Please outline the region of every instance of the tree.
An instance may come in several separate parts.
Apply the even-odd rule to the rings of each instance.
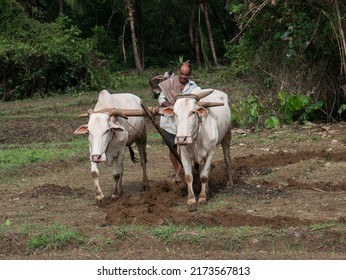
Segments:
[[[134,2],[134,0],[126,0],[126,6],[128,15],[128,19],[130,24],[131,34],[132,44],[134,57],[136,68],[141,74],[144,71],[139,55],[137,43],[137,38],[136,34],[135,21]]]
[[[198,8],[198,2],[199,1],[195,0],[193,6],[191,15],[190,20],[189,31],[190,37],[190,41],[193,46],[194,46],[197,64],[198,69],[199,68],[202,68],[202,66],[200,48],[199,26],[200,25],[196,24],[196,16]]]
[[[346,83],[346,17],[346,6],[341,4],[338,0],[334,0],[336,1],[333,1],[336,18],[336,26],[335,28],[338,35],[337,38],[339,46],[340,51],[341,69],[341,73],[343,74],[345,83]]]
[[[190,20],[189,32],[191,44],[194,46],[198,68],[202,67],[201,57],[201,53],[203,56],[204,64],[207,69],[209,66],[209,55],[211,51],[213,60],[214,66],[219,66],[218,60],[217,56],[213,37],[211,20],[210,19],[209,0],[194,0],[193,3],[191,15]],[[204,21],[202,21],[202,13],[204,16]],[[207,35],[204,34],[207,33]]]
[[[219,66],[219,65],[215,49],[213,37],[212,32],[211,25],[209,17],[209,1],[205,1],[200,4],[201,5],[204,12],[205,19],[206,23],[207,30],[208,32],[209,42],[215,66]]]

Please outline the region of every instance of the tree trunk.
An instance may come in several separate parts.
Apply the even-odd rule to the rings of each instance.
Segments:
[[[63,14],[63,4],[64,0],[60,0],[59,3],[59,13],[62,14]]]
[[[139,34],[140,34],[139,38],[140,42],[141,60],[141,65],[144,70],[145,68],[145,53],[144,48],[145,44],[144,40],[143,23],[143,5],[142,0],[140,0],[138,1],[137,10],[137,25],[139,29]]]
[[[112,11],[110,16],[108,20],[106,34],[107,35],[109,34],[110,26],[111,26],[111,22],[118,9],[117,8],[115,4],[113,4]]]
[[[197,8],[197,1],[195,1],[192,11],[190,21],[190,25],[189,29],[190,39],[191,44],[193,45],[195,49],[196,59],[198,69],[202,68],[201,58],[200,49],[199,38],[198,25],[196,24],[196,20],[197,14],[196,16],[197,11],[196,6]]]
[[[143,71],[143,67],[142,67],[138,51],[137,43],[137,39],[135,29],[135,24],[134,9],[133,0],[126,0],[127,5],[128,17],[130,23],[131,35],[133,50],[134,57],[136,68],[141,74]]]
[[[204,12],[207,29],[209,40],[211,50],[214,62],[214,64],[216,67],[219,66],[219,65],[215,49],[212,33],[210,21],[209,16],[208,2],[206,2],[202,4],[203,6],[203,10]]]
[[[119,37],[119,39],[121,46],[121,52],[123,56],[124,62],[126,64],[127,64],[127,60],[125,44],[125,33],[126,27],[128,20],[129,19],[126,19],[124,24],[123,27],[123,31],[122,36]]]
[[[344,76],[345,79],[346,77],[346,35],[344,31],[345,27],[345,21],[342,16],[342,12],[340,10],[341,6],[340,8],[338,1],[336,0],[335,3],[336,17],[337,15],[338,24],[339,42],[341,66],[341,74],[345,75]]]

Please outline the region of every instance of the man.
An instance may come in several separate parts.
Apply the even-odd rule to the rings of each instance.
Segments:
[[[180,65],[178,69],[178,75],[160,83],[159,86],[161,88],[161,92],[158,98],[158,101],[161,107],[166,107],[173,106],[174,102],[174,97],[178,94],[190,94],[193,89],[197,87],[196,83],[190,80],[189,78],[191,75],[191,68],[189,64],[185,62]],[[177,149],[177,145],[174,144],[176,131],[175,117],[173,116],[171,117],[161,116],[160,121],[160,126],[166,139],[168,139],[172,143],[174,148]],[[175,176],[174,180],[176,183],[181,181],[180,175],[182,171],[182,166],[176,158],[174,154],[170,150],[170,159],[174,168],[175,172]]]

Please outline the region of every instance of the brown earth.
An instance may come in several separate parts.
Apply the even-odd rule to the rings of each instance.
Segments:
[[[185,183],[172,184],[173,172],[166,148],[157,137],[148,140],[148,173],[150,180],[150,192],[141,192],[141,169],[139,163],[132,163],[127,155],[125,161],[124,196],[102,208],[97,206],[95,201],[88,159],[88,147],[79,157],[43,163],[33,163],[21,169],[20,173],[6,174],[0,183],[0,222],[1,226],[0,259],[346,259],[346,124],[340,123],[285,127],[275,130],[264,130],[256,132],[234,129],[232,148],[232,172],[235,184],[233,188],[225,188],[225,171],[220,147],[218,147],[210,177],[209,203],[192,213],[187,212]],[[23,116],[22,120],[15,119],[0,123],[0,144],[9,149],[9,144],[27,145],[34,143],[68,142],[74,138],[73,131],[84,122],[76,118],[70,120],[55,118],[54,114],[59,115],[67,112],[56,109],[49,118],[35,118]],[[63,249],[48,246],[33,250],[28,246],[28,240],[39,230],[55,223],[68,227],[84,237],[83,241],[66,245]],[[112,188],[111,166],[101,165],[101,186],[105,195],[109,196]],[[151,232],[156,229],[163,229],[176,226],[179,230],[166,241]],[[69,112],[76,115],[81,112],[79,108],[71,106]],[[148,130],[152,136],[156,133],[152,125],[148,121]],[[10,220],[11,226],[4,226]],[[219,236],[217,230],[223,230]]]

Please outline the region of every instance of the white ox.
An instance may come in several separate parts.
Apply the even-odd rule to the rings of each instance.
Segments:
[[[96,193],[96,200],[99,205],[104,204],[104,195],[100,187],[98,176],[99,172],[98,164],[102,162],[106,162],[110,165],[114,163],[113,177],[115,181],[115,186],[111,198],[116,200],[122,193],[123,162],[126,146],[130,148],[131,158],[134,162],[134,154],[130,145],[135,143],[138,149],[141,164],[143,171],[143,190],[147,190],[149,186],[146,168],[146,142],[147,140],[145,122],[143,117],[131,117],[126,120],[123,117],[115,116],[110,108],[135,109],[142,110],[140,98],[130,93],[112,94],[103,89],[99,94],[97,102],[93,110],[88,110],[89,118],[88,124],[79,127],[74,133],[77,134],[84,134],[89,133],[89,146],[91,166],[91,171]]]
[[[161,113],[170,116],[175,115],[177,130],[175,141],[180,147],[181,151],[181,158],[185,174],[185,181],[188,187],[188,210],[193,211],[197,210],[197,203],[193,188],[193,180],[192,169],[195,163],[199,165],[201,185],[201,190],[198,199],[198,204],[206,204],[207,200],[208,184],[208,176],[215,151],[216,146],[221,143],[223,151],[224,160],[228,171],[227,186],[233,185],[231,173],[230,147],[231,135],[231,113],[226,93],[218,90],[203,90],[196,88],[190,95],[179,95],[173,107],[166,107],[161,109]],[[209,107],[215,105],[221,106]]]

